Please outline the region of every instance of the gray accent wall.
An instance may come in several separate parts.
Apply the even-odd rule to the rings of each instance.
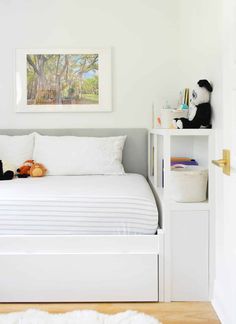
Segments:
[[[148,162],[148,133],[147,129],[141,128],[127,128],[122,129],[114,128],[112,129],[106,128],[104,129],[0,129],[0,135],[24,135],[36,132],[42,135],[57,136],[72,136],[95,137],[105,137],[112,136],[127,135],[127,139],[125,145],[123,155],[123,164],[126,172],[131,173],[136,173],[141,174],[147,177]]]

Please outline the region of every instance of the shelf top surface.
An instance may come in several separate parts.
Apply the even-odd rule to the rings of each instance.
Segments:
[[[164,136],[164,135],[175,136],[208,136],[212,134],[214,130],[210,129],[167,129],[155,128],[150,130],[150,133],[153,134]]]

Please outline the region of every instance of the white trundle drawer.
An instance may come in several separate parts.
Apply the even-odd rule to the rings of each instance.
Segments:
[[[154,254],[72,254],[5,254],[0,255],[0,302],[82,302],[103,301],[158,301],[158,256]]]

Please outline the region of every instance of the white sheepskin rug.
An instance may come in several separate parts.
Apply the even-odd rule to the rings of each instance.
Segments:
[[[108,315],[99,313],[95,311],[88,310],[76,311],[71,312],[62,314],[50,314],[46,312],[38,310],[31,309],[24,312],[20,312],[5,314],[0,315],[0,324],[161,324],[159,321],[145,314],[133,311],[128,311],[120,313],[113,315]]]

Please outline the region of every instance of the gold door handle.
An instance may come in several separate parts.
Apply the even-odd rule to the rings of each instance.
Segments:
[[[217,166],[220,167],[224,167],[227,163],[227,161],[223,159],[218,159],[220,160],[212,160],[212,163]]]
[[[230,175],[230,150],[223,150],[223,158],[218,160],[212,160],[212,163],[217,166],[222,168],[223,169],[223,173],[227,175]]]

